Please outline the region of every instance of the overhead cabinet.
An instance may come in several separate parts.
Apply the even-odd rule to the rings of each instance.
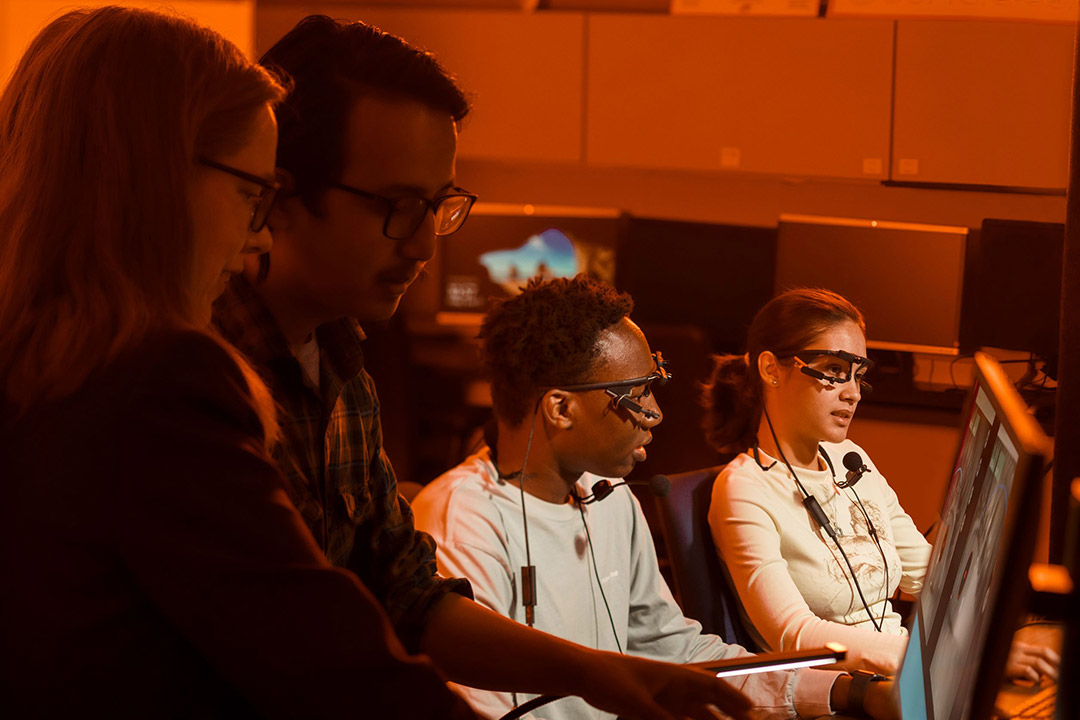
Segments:
[[[817,19],[670,17],[595,14],[588,16],[586,142],[588,164],[673,169],[714,170],[852,178],[885,179],[888,169],[893,23],[886,21],[825,21]]]
[[[258,23],[260,46],[264,51],[305,15],[320,12],[335,17],[364,20],[436,54],[441,64],[457,78],[474,103],[460,138],[460,157],[515,161],[578,162],[582,156],[582,109],[584,21],[583,13],[528,13],[508,11],[412,9],[334,3],[260,4]]]
[[[985,185],[1048,189],[1066,188],[1067,180],[1070,105],[1075,26],[1029,23],[931,21],[901,21],[897,23],[896,86],[892,180]]]

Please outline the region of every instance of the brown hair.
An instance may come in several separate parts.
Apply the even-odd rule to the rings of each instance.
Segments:
[[[707,441],[719,452],[742,452],[754,444],[760,421],[763,403],[762,381],[757,369],[758,356],[767,349],[780,357],[807,348],[817,336],[840,324],[854,322],[865,333],[865,322],[861,313],[851,302],[831,291],[818,288],[794,288],[781,293],[768,302],[755,316],[748,333],[747,355],[714,355],[712,374],[704,386],[701,398],[705,411],[703,426]]]
[[[401,38],[360,21],[341,21],[322,15],[311,15],[302,20],[267,51],[260,61],[263,66],[280,71],[294,79],[294,86],[285,100],[276,110],[279,127],[278,166],[289,171],[294,184],[292,189],[312,212],[319,213],[319,199],[329,186],[340,180],[345,167],[348,117],[358,97],[368,95],[416,101],[434,110],[447,113],[458,126],[470,110],[468,100],[451,75],[439,63],[434,55],[410,44]]]
[[[49,24],[29,45],[0,100],[0,391],[18,414],[37,402],[70,395],[88,376],[157,329],[193,327],[193,300],[189,294],[193,247],[188,187],[199,156],[215,156],[238,150],[250,136],[259,110],[283,97],[283,86],[218,33],[178,16],[129,8],[107,7],[69,12]],[[251,390],[271,408],[264,386],[256,382]],[[250,383],[255,377],[241,361]]]

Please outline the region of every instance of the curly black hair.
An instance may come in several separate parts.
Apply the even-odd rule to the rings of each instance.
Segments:
[[[520,295],[495,302],[487,313],[481,329],[484,365],[491,384],[495,415],[513,427],[525,420],[536,397],[543,388],[580,383],[586,380],[599,354],[598,341],[601,334],[629,315],[633,307],[633,300],[629,295],[584,275],[579,275],[571,279],[531,280]]]

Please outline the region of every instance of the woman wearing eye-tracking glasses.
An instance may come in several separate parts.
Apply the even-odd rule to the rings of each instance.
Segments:
[[[718,451],[739,453],[721,472],[714,486],[709,521],[716,544],[760,644],[767,649],[782,650],[820,646],[829,641],[841,642],[850,648],[844,666],[894,674],[908,638],[888,600],[898,586],[907,593],[919,592],[931,549],[865,452],[846,437],[859,401],[868,390],[864,376],[873,364],[866,357],[865,325],[859,309],[835,293],[818,289],[796,289],[779,294],[758,312],[749,330],[747,356],[719,356],[704,393],[706,438]],[[849,487],[849,465],[866,471]],[[858,466],[848,456],[858,453]]]
[[[865,378],[873,363],[866,358],[865,323],[859,310],[843,297],[823,289],[793,289],[776,296],[758,312],[749,330],[746,356],[716,356],[713,374],[703,393],[706,437],[718,451],[740,453],[718,474],[708,515],[713,537],[759,643],[767,649],[782,650],[814,647],[833,640],[850,649],[843,667],[895,674],[907,643],[906,632],[888,600],[898,587],[911,595],[920,593],[931,550],[866,452],[845,438],[859,401],[871,389]],[[1014,643],[1005,673],[1034,680],[1043,674],[1056,679],[1059,657],[1050,649]]]
[[[286,495],[286,485],[267,452],[277,427],[267,390],[233,350],[207,330],[212,303],[246,255],[270,248],[265,225],[273,198],[277,131],[270,105],[283,97],[282,86],[220,35],[181,18],[142,10],[110,7],[61,15],[34,38],[0,98],[0,494],[0,658],[0,717],[340,717],[359,713],[382,717],[474,717],[426,661],[407,657],[382,611],[354,575],[331,567]]]

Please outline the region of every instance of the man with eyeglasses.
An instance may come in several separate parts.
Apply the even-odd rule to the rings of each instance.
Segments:
[[[473,602],[467,581],[438,577],[432,538],[415,530],[408,504],[398,496],[394,472],[383,450],[379,406],[371,377],[364,370],[359,322],[387,320],[434,252],[436,236],[453,234],[466,219],[476,197],[456,186],[455,161],[458,126],[469,109],[465,96],[432,56],[370,26],[311,15],[268,50],[261,63],[291,77],[294,87],[276,113],[279,126],[277,202],[268,214],[274,249],[234,281],[215,309],[217,327],[259,367],[281,408],[282,439],[275,455],[289,481],[291,498],[330,561],[355,573],[384,608],[405,651],[425,654],[451,679],[485,687],[577,694],[626,716],[659,720],[679,716],[711,718],[710,704],[741,717],[746,699],[705,673],[588,650],[517,625]],[[402,718],[419,717],[407,678],[387,675],[357,679],[357,713]],[[453,717],[459,698],[447,689],[442,717]],[[393,709],[378,705],[376,698],[399,697]],[[412,667],[436,672],[422,657]],[[313,650],[334,638],[312,638]]]
[[[745,654],[745,650],[703,633],[701,625],[683,615],[660,573],[654,546],[640,505],[627,488],[610,489],[646,457],[646,448],[663,416],[654,391],[671,377],[659,352],[653,353],[642,331],[630,319],[631,297],[583,276],[568,280],[532,281],[520,295],[502,301],[488,312],[481,329],[484,366],[491,384],[496,425],[487,432],[487,446],[421,490],[413,505],[417,526],[437,539],[440,572],[468,578],[478,601],[498,613],[557,636],[598,649],[678,663],[715,660]],[[755,704],[758,717],[816,717],[846,708],[851,677],[818,669],[744,675],[731,681]],[[494,719],[531,698],[527,696],[462,688],[467,698],[483,717]],[[613,717],[576,698],[566,698],[540,708],[535,715],[550,720],[596,720]],[[866,708],[888,717],[887,688],[877,686],[867,696]]]

